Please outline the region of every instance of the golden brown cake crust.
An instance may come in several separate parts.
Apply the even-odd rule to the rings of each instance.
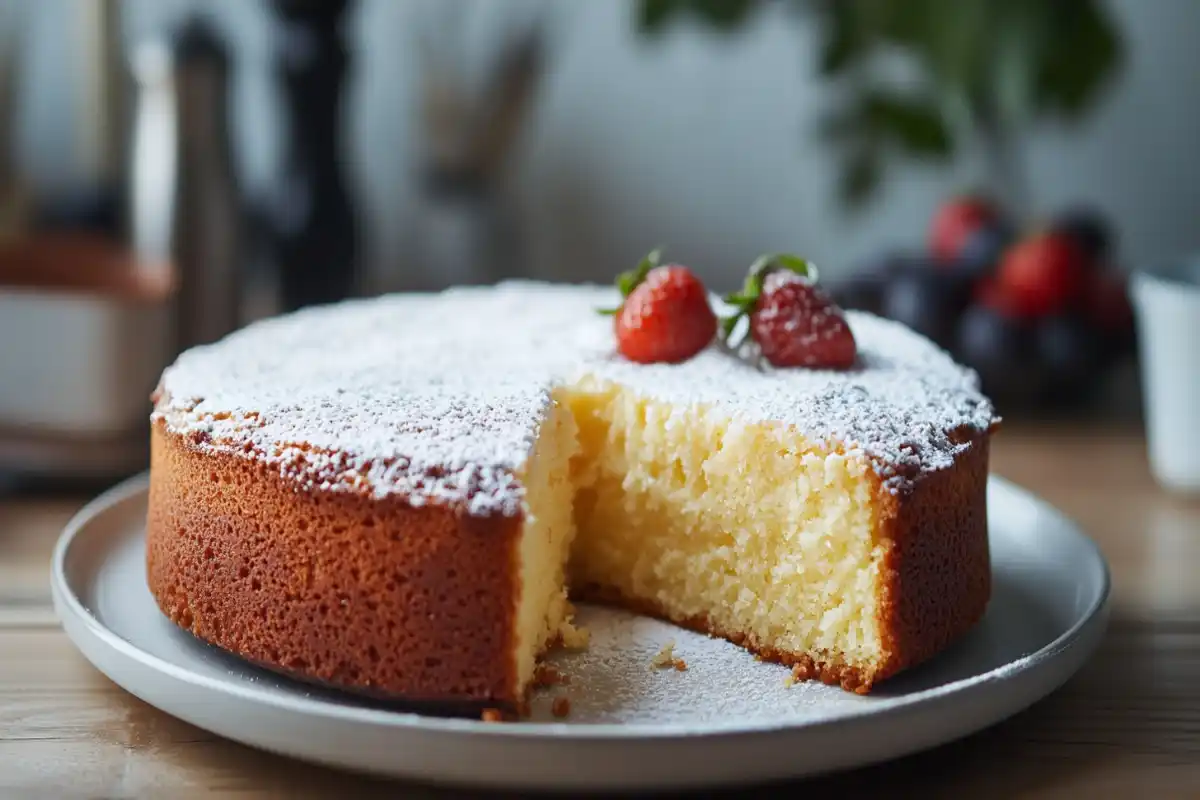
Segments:
[[[507,707],[518,705],[512,635],[517,599],[515,580],[520,517],[475,518],[432,506],[414,509],[397,497],[377,499],[365,494],[307,491],[258,460],[201,449],[160,422],[153,426],[147,550],[147,583],[164,615],[196,636],[248,660],[308,680],[372,694],[426,703],[473,701]]]
[[[470,700],[515,709],[525,700],[516,695],[511,635],[516,607],[516,555],[521,518],[478,518],[431,506],[412,509],[399,498],[304,490],[260,461],[199,449],[158,422],[152,428],[152,459],[147,561],[149,586],[165,615],[200,638],[254,662],[303,679],[379,696],[448,703]],[[880,581],[879,625],[886,659],[874,670],[863,670],[833,657],[823,660],[774,650],[737,631],[720,630],[704,617],[671,620],[685,627],[725,638],[769,660],[795,667],[798,679],[812,679],[867,694],[875,684],[931,657],[979,622],[991,594],[986,499],[989,434],[978,434],[952,468],[924,475],[906,492],[894,494],[877,487],[884,517],[880,534],[890,543]],[[573,587],[573,594],[669,619],[662,609],[594,587]]]
[[[924,475],[906,492],[884,495],[886,517],[881,534],[892,542],[880,581],[881,590],[879,620],[887,659],[873,679],[882,680],[930,658],[981,620],[991,596],[991,573],[987,513],[987,483],[991,432],[971,435],[969,447],[957,456],[954,467]]]

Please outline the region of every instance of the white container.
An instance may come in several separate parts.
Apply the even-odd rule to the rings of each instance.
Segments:
[[[1200,492],[1200,260],[1175,270],[1162,272],[1143,272],[1135,275],[1132,282],[1132,293],[1139,332],[1148,444],[1151,469],[1157,480],[1166,488],[1177,491]]]
[[[35,440],[60,444],[103,443],[137,430],[145,439],[145,420],[152,391],[172,349],[172,272],[162,264],[137,260],[118,243],[93,234],[59,234],[10,237],[0,242],[0,441]]]
[[[83,293],[0,287],[0,428],[24,434],[96,438],[109,437],[144,428],[151,394],[169,355],[169,317],[166,302]]]

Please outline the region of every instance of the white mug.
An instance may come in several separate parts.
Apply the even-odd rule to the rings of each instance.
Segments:
[[[1188,492],[1200,492],[1200,262],[1200,258],[1168,270],[1136,273],[1132,280],[1132,292],[1140,343],[1142,382],[1150,463],[1154,477],[1167,489]]]

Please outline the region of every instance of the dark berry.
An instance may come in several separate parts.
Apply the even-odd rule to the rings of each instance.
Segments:
[[[1087,389],[1093,386],[1102,368],[1102,353],[1100,337],[1082,317],[1071,314],[1049,317],[1039,323],[1035,332],[1035,344],[1038,361],[1046,373],[1049,384],[1048,398],[1060,404],[1074,404]]]
[[[890,252],[862,264],[856,271],[855,275],[881,280],[885,280],[897,274],[911,269],[919,263],[924,266],[925,257],[902,252]]]
[[[1015,318],[983,305],[975,305],[965,311],[958,326],[956,354],[961,361],[978,372],[985,390],[996,399],[998,404],[1008,403],[1025,404],[1041,395],[1045,382],[1044,373],[1035,357],[1036,351],[1032,328]]]
[[[880,314],[884,284],[883,280],[871,275],[854,275],[830,283],[828,287],[830,295],[837,304],[844,309],[859,310],[876,314]]]
[[[1076,208],[1068,211],[1058,217],[1053,224],[1053,230],[1063,233],[1072,238],[1092,263],[1098,263],[1107,258],[1112,251],[1113,241],[1112,231],[1100,213],[1094,210],[1085,208]]]
[[[862,264],[849,276],[828,284],[828,290],[840,307],[878,314],[882,314],[883,298],[887,286],[895,276],[914,269],[927,269],[927,260],[902,253],[887,253]]]
[[[1127,278],[1115,271],[1098,272],[1093,276],[1085,296],[1084,307],[1089,323],[1102,337],[1107,355],[1116,356],[1132,353],[1134,343],[1134,320],[1127,287]]]
[[[914,270],[902,273],[892,278],[883,291],[882,315],[905,325],[943,346],[949,346],[959,317],[969,297],[969,286],[963,277],[953,273]]]
[[[959,257],[961,249],[969,237],[977,230],[995,224],[1002,216],[996,205],[986,198],[967,196],[952,199],[944,203],[935,214],[931,223],[928,238],[929,250],[937,261],[950,264]]]
[[[992,225],[978,230],[971,234],[962,247],[956,262],[956,269],[974,278],[978,278],[993,274],[996,270],[1005,252],[1013,241],[1013,235],[1004,225]]]

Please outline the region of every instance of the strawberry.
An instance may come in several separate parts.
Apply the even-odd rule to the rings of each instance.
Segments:
[[[967,196],[954,199],[945,203],[939,208],[932,221],[929,233],[929,249],[938,262],[949,263],[959,258],[964,247],[973,234],[986,227],[992,226],[1000,222],[1000,212],[992,203],[983,198]]]
[[[675,264],[659,265],[660,253],[656,250],[640,262],[636,269],[618,276],[617,284],[624,299],[619,309],[600,312],[615,315],[614,328],[618,350],[625,358],[638,363],[677,363],[693,357],[711,343],[717,331],[717,318],[710,305],[706,287],[687,267]]]
[[[1082,302],[1084,315],[1092,329],[1104,343],[1110,353],[1121,354],[1133,350],[1136,344],[1134,317],[1127,290],[1127,280],[1114,270],[1108,269],[1094,274]]]
[[[1121,335],[1132,329],[1134,318],[1127,291],[1127,280],[1115,271],[1104,271],[1095,275],[1085,293],[1084,306],[1087,315],[1096,328],[1110,334]]]
[[[999,290],[1022,316],[1040,317],[1061,311],[1078,300],[1084,288],[1088,270],[1087,255],[1072,238],[1063,234],[1050,232],[1038,234],[1026,239],[1010,249],[1004,256],[997,275]]]
[[[857,355],[856,342],[842,311],[833,300],[816,282],[816,271],[807,261],[787,254],[761,257],[751,268],[742,291],[729,296],[725,300],[737,310],[723,321],[723,335],[729,346],[736,346],[733,335],[741,318],[748,317],[748,331],[767,361],[777,367],[802,367],[832,369],[844,369],[853,366]]]
[[[976,305],[986,308],[1010,320],[1018,320],[1025,315],[1017,302],[1006,293],[994,276],[986,276],[976,284],[973,294],[973,299]]]

